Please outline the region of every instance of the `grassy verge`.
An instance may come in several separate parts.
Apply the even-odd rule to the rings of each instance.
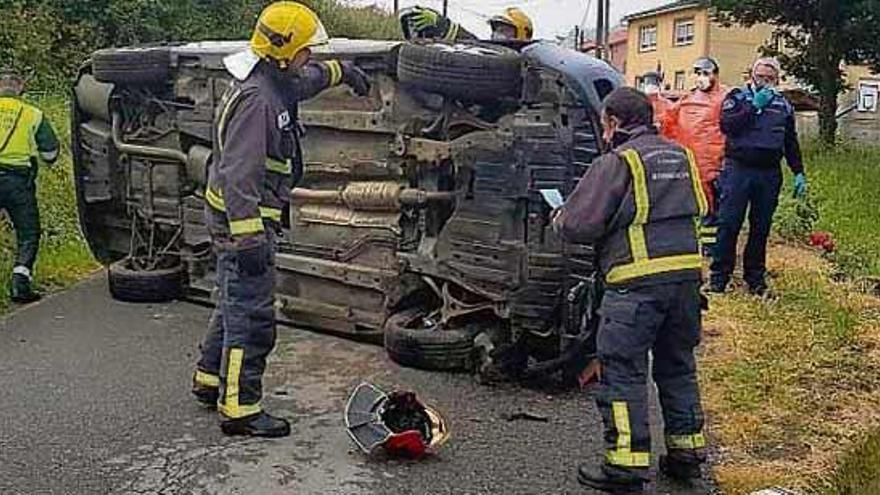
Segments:
[[[763,301],[737,293],[714,299],[706,323],[706,340],[701,361],[703,389],[712,434],[721,449],[716,475],[726,493],[743,494],[772,485],[782,485],[825,495],[866,495],[880,492],[880,299],[865,293],[861,278],[880,276],[880,211],[873,206],[880,179],[873,169],[880,158],[880,149],[844,149],[830,151],[808,146],[806,156],[811,182],[811,200],[807,203],[793,201],[785,190],[775,228],[784,237],[802,239],[813,229],[831,232],[837,242],[837,251],[829,256],[800,245],[778,244],[771,249],[769,263],[777,300]],[[839,273],[848,275],[839,283]]]
[[[814,225],[815,229],[831,232],[836,240],[837,250],[831,257],[838,269],[850,277],[880,277],[880,210],[877,206],[876,194],[880,189],[880,175],[877,171],[877,165],[880,161],[880,147],[845,147],[835,150],[827,150],[817,146],[807,146],[805,155],[810,181],[810,200],[808,205],[791,200],[789,194],[784,194],[776,221],[782,235],[801,238],[807,233],[804,218],[815,207],[820,213]]]
[[[706,324],[706,342],[701,363],[704,395],[712,432],[722,449],[721,464],[715,472],[726,493],[737,494],[776,484],[800,488],[810,487],[833,471],[839,455],[862,438],[869,425],[880,423],[880,313],[880,300],[864,294],[851,284],[830,282],[833,266],[813,251],[778,244],[771,251],[770,265],[778,298],[770,303],[738,293],[714,299]]]
[[[40,290],[50,292],[67,286],[98,267],[82,238],[78,222],[69,144],[69,123],[67,101],[62,98],[38,98],[32,102],[43,109],[58,133],[62,148],[61,158],[53,167],[41,166],[38,178],[38,196],[43,234],[36,269],[36,283]],[[4,216],[0,226],[0,300],[0,313],[8,311],[11,306],[8,298],[10,275],[14,258],[15,236],[8,219]]]

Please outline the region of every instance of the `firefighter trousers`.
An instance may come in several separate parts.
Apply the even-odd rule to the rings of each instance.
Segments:
[[[717,239],[720,221],[719,216],[720,194],[718,180],[716,179],[711,181],[703,183],[703,189],[706,193],[710,208],[708,213],[702,220],[700,232],[700,238],[704,257],[711,258],[714,254],[714,250],[717,243]]]
[[[32,271],[37,257],[41,235],[40,220],[36,192],[36,186],[34,174],[30,168],[22,170],[13,170],[0,168],[0,210],[5,210],[10,218],[16,234],[17,248],[14,264],[16,268],[21,267],[26,268],[28,273]]]
[[[701,463],[705,441],[702,432],[704,422],[696,373],[694,349],[700,341],[701,319],[698,281],[675,282],[626,290],[609,288],[604,295],[601,307],[601,322],[597,340],[599,357],[603,370],[597,397],[598,408],[603,418],[606,449],[605,468],[624,471],[646,478],[651,464],[651,443],[649,421],[648,392],[649,351],[653,354],[653,378],[658,390],[665,427],[666,445],[670,454],[688,462]]]
[[[236,253],[227,242],[215,239],[215,248],[217,260],[216,307],[211,317],[208,332],[201,346],[201,358],[197,365],[196,382],[204,386],[219,386],[218,410],[225,418],[238,419],[261,412],[262,380],[267,357],[274,348],[276,338],[274,298],[276,276],[275,271],[275,234],[267,228],[268,245],[265,251],[269,267],[265,274],[257,276],[248,275],[238,265]]]

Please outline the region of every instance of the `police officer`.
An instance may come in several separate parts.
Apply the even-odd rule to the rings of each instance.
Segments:
[[[14,226],[17,240],[17,250],[13,270],[10,296],[13,301],[19,303],[33,302],[41,297],[32,288],[34,265],[37,257],[41,232],[36,192],[36,183],[38,159],[50,165],[55,162],[59,154],[59,144],[53,128],[40,110],[20,99],[25,88],[24,79],[11,68],[0,69],[0,209],[6,210]]]
[[[722,105],[729,90],[719,82],[720,68],[716,60],[710,57],[700,57],[694,62],[693,69],[696,80],[696,87],[668,109],[666,113],[660,116],[662,135],[694,151],[700,171],[702,185],[709,207],[709,214],[704,218],[701,237],[705,252],[709,256],[717,241],[718,221],[718,178],[720,174],[724,152],[725,137],[721,130],[720,121]]]
[[[261,408],[262,378],[268,356],[275,344],[274,269],[275,234],[279,227],[283,208],[288,204],[290,191],[303,172],[297,120],[298,102],[312,97],[330,86],[346,83],[360,95],[369,93],[369,83],[364,73],[349,61],[310,62],[311,47],[327,43],[328,37],[318,17],[307,6],[294,2],[277,2],[267,7],[260,16],[248,50],[225,58],[224,65],[235,81],[224,97],[215,120],[214,159],[210,167],[206,193],[206,218],[217,254],[217,290],[219,298],[195,373],[193,391],[199,401],[209,406],[216,405],[222,417],[221,430],[227,434],[271,437],[286,436],[290,430],[288,422],[265,413]]]
[[[433,9],[416,6],[401,10],[399,16],[405,39],[425,38],[449,41],[466,40],[477,40],[476,36]],[[531,19],[520,8],[512,7],[507,9],[502,13],[491,18],[488,22],[492,31],[491,40],[503,42],[512,41],[519,41],[524,42],[532,40],[534,32]]]
[[[737,240],[747,209],[749,210],[749,232],[743,260],[744,278],[752,294],[763,296],[766,292],[766,246],[782,183],[781,160],[784,156],[794,176],[794,188],[796,196],[804,196],[806,189],[806,180],[797,134],[793,107],[775,88],[779,79],[780,65],[774,58],[761,58],[755,62],[751,74],[751,80],[745,87],[733,90],[724,101],[721,119],[721,129],[727,137],[724,162],[720,183],[721,189],[720,223],[717,248],[711,265],[710,292],[721,293],[725,291],[735,267]]]
[[[607,451],[602,465],[582,465],[577,476],[581,484],[610,493],[640,493],[649,478],[651,451],[647,387],[649,350],[654,354],[653,378],[658,387],[665,427],[668,456],[661,460],[661,471],[683,482],[698,480],[704,456],[703,421],[693,351],[700,341],[701,325],[700,300],[701,258],[698,239],[698,220],[708,209],[692,152],[657,135],[650,103],[646,96],[633,88],[619,88],[609,95],[604,104],[602,120],[612,151],[598,158],[554,218],[553,224],[569,242],[596,245],[601,269],[607,288],[601,306],[602,319],[597,339],[599,359],[603,370],[596,402],[603,418]]]

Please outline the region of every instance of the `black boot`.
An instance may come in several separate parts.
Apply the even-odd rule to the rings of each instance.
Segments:
[[[683,461],[669,456],[661,456],[659,464],[660,472],[671,479],[681,482],[688,482],[702,479],[702,473],[699,463]]]
[[[237,419],[226,419],[221,424],[221,429],[225,435],[237,435],[272,438],[279,437],[284,437],[290,435],[290,426],[287,420],[274,417],[264,412],[243,418]]]
[[[646,481],[643,477],[621,470],[610,470],[604,466],[594,465],[581,465],[578,471],[578,482],[582,485],[601,491],[608,493],[626,495],[644,493]]]
[[[34,302],[42,298],[39,294],[33,290],[30,278],[22,274],[14,273],[12,279],[10,290],[10,298],[14,303],[25,304]]]

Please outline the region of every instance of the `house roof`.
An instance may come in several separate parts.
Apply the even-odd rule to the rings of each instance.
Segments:
[[[623,21],[629,21],[656,16],[696,7],[704,6],[706,2],[699,0],[693,0],[689,1],[677,1],[651,9],[627,15],[623,17]]]
[[[620,28],[616,29],[610,33],[608,42],[609,46],[615,46],[624,43],[628,42],[628,32],[626,28]],[[582,47],[583,51],[595,49],[596,45],[595,40],[587,40]]]

